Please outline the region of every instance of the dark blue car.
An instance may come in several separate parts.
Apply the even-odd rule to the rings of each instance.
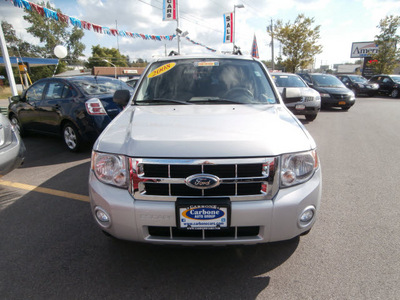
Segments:
[[[113,95],[116,90],[134,90],[129,86],[120,80],[107,77],[91,76],[76,76],[78,77],[50,78],[42,79],[36,82],[19,96],[11,97],[12,101],[9,106],[9,118],[14,125],[18,128],[21,134],[27,131],[32,131],[60,135],[62,136],[69,150],[74,151],[78,151],[84,143],[93,143],[114,117],[124,108],[113,102]]]

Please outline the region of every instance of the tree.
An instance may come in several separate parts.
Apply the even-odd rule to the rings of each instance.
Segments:
[[[281,61],[288,72],[295,73],[297,68],[307,68],[314,60],[314,56],[322,52],[322,45],[317,45],[317,41],[320,37],[319,30],[320,32],[320,25],[316,26],[312,28],[315,19],[306,17],[302,14],[299,14],[292,25],[289,20],[285,25],[282,20],[278,20],[276,24],[273,28],[269,27],[267,30],[269,34],[274,36],[282,45],[282,52],[286,59]]]
[[[54,56],[53,52],[55,45],[63,45],[68,49],[68,54],[65,60],[69,60],[71,63],[75,63],[79,61],[79,56],[82,56],[86,45],[80,42],[80,41],[84,34],[83,30],[74,27],[70,32],[68,29],[68,24],[61,21],[57,21],[50,18],[45,18],[33,10],[30,11],[26,10],[27,14],[23,17],[32,25],[26,29],[27,31],[39,39],[41,43],[44,43],[47,56],[52,57]],[[49,2],[45,3],[43,1],[40,5],[54,11],[61,12],[51,6]]]
[[[391,15],[392,16],[387,16],[383,19],[381,19],[379,25],[376,27],[380,29],[380,34],[375,36],[375,42],[379,49],[378,53],[373,55],[371,60],[369,62],[369,66],[373,69],[376,74],[391,74],[394,70],[398,63],[400,59],[400,50],[396,50],[396,43],[400,40],[400,36],[396,34],[400,24],[400,17]]]
[[[112,48],[100,47],[100,45],[95,45],[97,46],[92,46],[92,56],[88,59],[88,63],[86,65],[87,68],[92,68],[96,66],[112,66],[113,63],[116,66],[127,67],[129,62],[127,56],[121,54],[118,49]]]

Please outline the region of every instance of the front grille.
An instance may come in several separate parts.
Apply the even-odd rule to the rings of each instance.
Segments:
[[[311,96],[307,96],[305,97],[304,98],[304,102],[312,102],[316,99],[315,98]]]
[[[149,226],[148,231],[151,238],[165,238],[174,239],[178,238],[183,239],[187,238],[191,240],[203,240],[215,238],[225,238],[230,239],[243,238],[245,237],[252,238],[259,236],[260,226],[240,227],[230,227],[229,229],[213,230],[182,230],[176,227]]]
[[[346,94],[331,94],[331,95],[334,99],[341,100],[350,100],[351,96]]]
[[[275,179],[277,172],[276,168],[280,165],[277,157],[271,158],[233,159],[191,160],[135,159],[130,158],[130,165],[136,175],[132,176],[131,181],[131,192],[135,199],[148,200],[157,200],[176,201],[176,197],[219,197],[223,196],[236,197],[241,201],[246,196],[247,200],[270,199],[277,191],[277,187],[278,181]],[[207,189],[196,188],[186,184],[188,177],[201,174],[212,175],[218,177],[220,183],[216,187]]]

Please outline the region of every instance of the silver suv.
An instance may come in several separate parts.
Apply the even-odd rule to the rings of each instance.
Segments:
[[[132,98],[127,91],[117,91],[114,96],[114,102],[126,107],[105,129],[94,145],[89,183],[91,206],[95,221],[105,233],[120,239],[166,244],[205,245],[251,244],[285,240],[307,233],[315,222],[321,195],[321,171],[315,142],[297,118],[286,108],[264,65],[256,59],[237,56],[215,55],[211,56],[177,56],[160,59],[150,64],[141,79]],[[300,97],[299,93],[287,93],[286,97]]]

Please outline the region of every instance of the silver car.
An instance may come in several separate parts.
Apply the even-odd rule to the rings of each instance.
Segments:
[[[258,60],[248,57],[220,55],[206,56],[175,56],[157,60],[149,65],[132,98],[127,91],[116,91],[114,101],[125,108],[100,135],[93,148],[89,185],[89,190],[92,213],[97,224],[106,234],[121,239],[162,244],[205,245],[252,244],[291,239],[309,232],[315,222],[320,204],[321,192],[321,171],[315,142],[302,124],[285,106],[264,65]],[[300,97],[294,91],[290,97]]]
[[[22,164],[24,160],[26,150],[23,142],[20,137],[18,130],[14,128],[8,118],[1,114],[0,115],[0,175],[4,175],[10,172]]]
[[[308,87],[304,80],[299,76],[295,74],[287,73],[271,73],[271,75],[280,93],[283,93],[285,89],[299,89],[302,97],[296,98],[292,98],[284,99],[284,102],[289,109],[296,115],[304,115],[307,121],[312,121],[316,118],[319,111],[321,107],[321,97],[319,93],[313,89]]]

